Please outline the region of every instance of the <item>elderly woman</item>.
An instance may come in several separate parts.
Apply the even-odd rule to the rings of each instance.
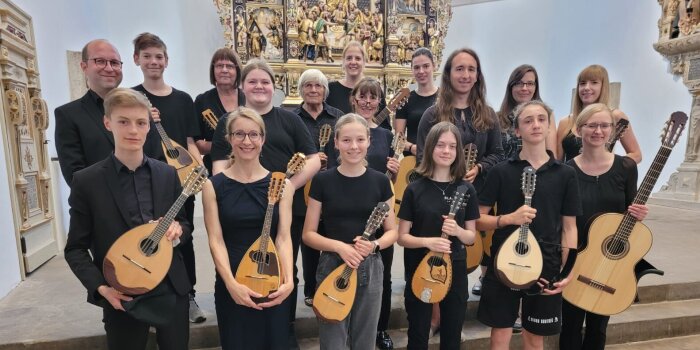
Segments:
[[[326,167],[329,152],[325,150],[320,150],[319,136],[320,130],[323,125],[329,125],[334,129],[337,119],[344,114],[341,110],[331,106],[325,101],[329,94],[328,80],[324,74],[318,69],[308,69],[300,76],[298,84],[298,89],[304,102],[294,111],[300,117],[308,129],[312,137],[319,152],[318,154],[321,160],[321,167],[323,171]],[[304,293],[305,297],[304,301],[307,306],[312,306],[312,299],[315,292],[316,284],[316,269],[318,265],[319,252],[301,243],[301,247],[304,281]],[[318,228],[322,231],[322,225]]]

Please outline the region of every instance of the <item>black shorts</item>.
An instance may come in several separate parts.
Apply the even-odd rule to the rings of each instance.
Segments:
[[[547,336],[559,334],[561,330],[561,311],[562,299],[561,294],[553,295],[527,295],[524,290],[515,290],[506,286],[499,281],[490,268],[482,283],[482,292],[477,314],[477,319],[485,325],[495,328],[511,328],[517,319],[522,299],[522,314],[521,318],[523,328],[529,332],[536,335]]]

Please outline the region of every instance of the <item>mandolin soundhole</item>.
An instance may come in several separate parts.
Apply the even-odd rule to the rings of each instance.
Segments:
[[[269,254],[265,254],[264,257],[261,251],[254,251],[252,252],[251,253],[251,258],[254,262],[259,263],[269,264],[270,260]]]
[[[517,242],[515,246],[515,250],[516,254],[521,255],[526,255],[529,251],[529,246],[527,242]]]
[[[614,260],[618,260],[626,256],[629,250],[629,242],[625,240],[615,239],[615,235],[611,235],[605,239],[602,246],[603,248],[603,255],[610,259]]]
[[[144,238],[140,243],[140,249],[143,254],[147,256],[150,256],[154,254],[158,251],[158,242],[155,241],[149,238]]]
[[[446,265],[444,259],[441,258],[436,256],[432,256],[434,257],[429,258],[429,265],[434,267],[438,267]]]
[[[337,278],[335,282],[335,287],[339,290],[344,290],[348,287],[348,283],[349,284],[347,279],[340,277],[341,278]]]
[[[167,151],[169,157],[175,159],[177,159],[179,156],[180,152],[176,149],[172,149]]]

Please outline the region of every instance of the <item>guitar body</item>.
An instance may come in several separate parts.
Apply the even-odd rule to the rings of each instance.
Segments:
[[[134,228],[121,235],[112,245],[105,256],[103,263],[103,274],[109,285],[115,289],[127,295],[138,295],[143,294],[155,288],[165,277],[171,265],[173,254],[172,244],[164,237],[158,242],[150,242],[158,245],[156,251],[149,256],[142,251],[141,245],[149,243],[148,238],[157,226],[155,222],[141,225]]]
[[[627,245],[618,244],[619,250],[612,249],[618,254],[610,254],[606,248],[619,226],[624,215],[613,213],[599,215],[592,223],[589,230],[588,244],[586,248],[578,253],[576,262],[570,275],[572,279],[563,292],[563,296],[566,300],[584,310],[602,315],[613,315],[624,311],[633,303],[637,290],[637,282],[634,271],[635,265],[641,260],[651,247],[653,239],[650,229],[642,223],[636,222],[629,236]]]
[[[467,255],[466,259],[467,271],[467,275],[473,271],[478,267],[482,260],[484,251],[483,242],[481,235],[477,232],[473,245],[467,245],[466,247]]]
[[[237,269],[235,276],[236,281],[248,287],[253,291],[263,295],[258,301],[264,301],[268,295],[277,290],[280,285],[280,267],[277,253],[272,239],[267,239],[267,244],[265,257],[262,256],[261,247],[261,238],[258,238],[246,252]]]
[[[528,288],[538,280],[542,272],[543,264],[543,256],[539,245],[531,231],[528,229],[524,247],[519,241],[520,229],[519,227],[505,240],[496,255],[494,263],[495,271],[501,282],[511,288],[520,289]]]
[[[326,277],[317,288],[316,292],[313,298],[313,309],[316,315],[321,319],[327,322],[336,323],[345,319],[349,314],[354,303],[357,286],[357,271],[353,268],[346,279],[342,278],[347,265],[343,263]]]
[[[181,184],[184,184],[187,177],[192,170],[201,164],[191,156],[189,152],[175,141],[170,140],[175,151],[174,154],[170,154],[167,149],[164,142],[161,142],[162,149],[168,164],[176,169]]]
[[[413,173],[416,166],[416,157],[412,155],[403,157],[401,161],[394,186],[396,203],[395,207],[395,211],[397,214],[400,207],[400,203],[406,188],[410,182],[410,175]]]
[[[418,299],[426,303],[437,303],[444,299],[450,289],[452,281],[452,262],[449,254],[432,252],[428,252],[415,270],[411,283],[411,287],[414,294]]]

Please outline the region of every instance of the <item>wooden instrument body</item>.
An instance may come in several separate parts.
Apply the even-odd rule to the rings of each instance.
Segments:
[[[167,147],[163,141],[161,143],[164,155],[168,164],[176,169],[180,183],[184,185],[186,178],[197,166],[201,165],[199,161],[195,160],[187,150],[176,142],[172,140],[168,140],[172,145],[174,152],[169,152]]]
[[[280,275],[281,270],[277,252],[273,240],[269,239],[266,240],[267,249],[262,249],[261,245],[262,237],[259,237],[249,248],[246,252],[237,269],[235,276],[236,281],[245,285],[252,290],[262,295],[261,299],[265,300],[268,295],[278,290],[281,282]]]
[[[417,298],[426,303],[437,303],[443,300],[449,291],[452,283],[452,263],[450,254],[444,253],[439,253],[430,251],[422,260],[414,272],[411,284],[412,291]]]
[[[541,249],[536,239],[531,231],[527,229],[526,239],[522,241],[519,238],[521,234],[521,228],[518,228],[503,242],[496,255],[494,263],[495,271],[501,282],[511,288],[520,289],[528,288],[538,280],[542,272],[543,264],[543,258]],[[527,245],[522,247],[523,242]]]
[[[466,258],[467,274],[473,272],[480,264],[483,258],[483,254],[484,250],[482,236],[476,231],[474,242],[472,245],[467,245],[466,248],[467,254]]]
[[[650,229],[641,222],[636,222],[625,245],[618,245],[620,249],[619,254],[609,254],[606,248],[622,221],[624,214],[608,213],[597,217],[590,226],[587,247],[578,253],[576,262],[570,275],[571,280],[562,293],[566,300],[584,310],[601,315],[614,315],[627,309],[633,303],[637,290],[637,282],[634,270],[635,266],[651,248],[653,238]]]
[[[321,283],[318,287],[313,299],[313,309],[316,315],[321,319],[327,322],[336,323],[345,319],[349,314],[353,306],[357,288],[357,271],[348,267],[344,262],[329,274]]]
[[[153,222],[135,227],[121,235],[112,245],[105,256],[103,263],[103,274],[109,285],[121,292],[128,295],[138,295],[143,294],[153,289],[163,281],[171,265],[173,254],[173,245],[163,236],[157,244],[157,248],[153,254],[149,255],[144,254],[141,247],[156,228],[157,223]]]
[[[395,211],[397,214],[400,207],[401,200],[406,188],[412,179],[411,175],[416,172],[414,170],[416,166],[416,157],[412,155],[410,156],[406,156],[401,159],[399,168],[394,186],[395,192]]]

